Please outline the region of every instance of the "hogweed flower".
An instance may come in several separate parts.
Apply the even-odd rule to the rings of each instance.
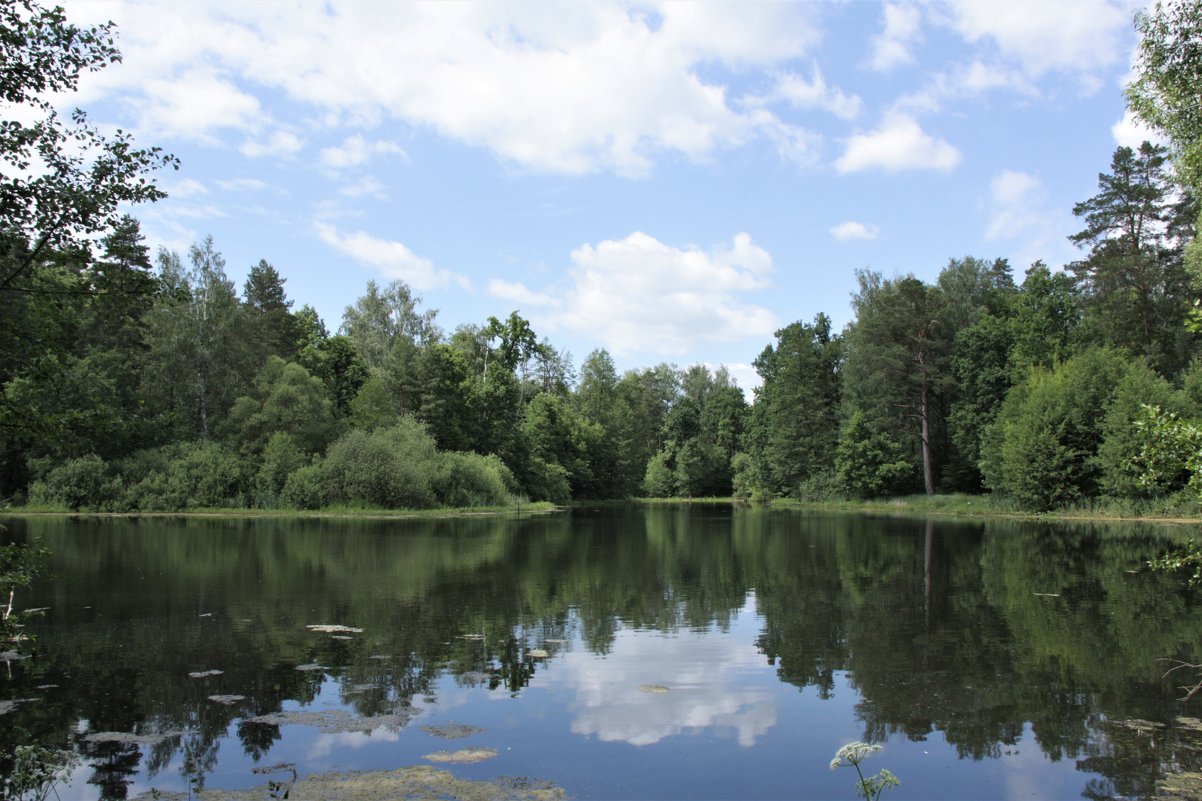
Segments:
[[[885,788],[900,785],[900,780],[890,771],[884,768],[872,777],[864,777],[859,764],[870,755],[882,750],[882,746],[856,741],[842,746],[830,763],[831,770],[847,765],[855,768],[859,778],[856,784],[857,793],[868,801],[878,801]]]

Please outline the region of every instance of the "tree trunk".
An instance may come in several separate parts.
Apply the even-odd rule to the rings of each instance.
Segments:
[[[929,385],[924,381],[921,386],[920,416],[921,422],[921,437],[924,483],[927,496],[935,494],[931,456],[929,418]]]

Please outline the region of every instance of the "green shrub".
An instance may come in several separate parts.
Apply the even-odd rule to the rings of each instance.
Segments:
[[[279,502],[286,507],[300,509],[318,509],[326,504],[324,473],[320,461],[297,468],[288,475],[279,494]]]
[[[438,456],[434,442],[421,424],[409,417],[403,417],[392,427],[375,431],[352,430],[330,446],[323,464],[327,501],[334,503],[360,503],[387,509],[416,509],[436,506],[436,499],[432,484],[438,468]]]
[[[497,458],[490,459],[474,453],[449,452],[440,454],[438,469],[433,478],[433,490],[441,505],[452,507],[487,506],[504,505],[512,498],[501,470],[509,471]]]
[[[994,423],[988,428],[982,444],[982,472],[990,489],[1012,497],[1028,510],[1044,511],[1097,495],[1100,471],[1096,457],[1103,438],[1103,423],[1119,382],[1133,364],[1117,352],[1099,349],[1086,351],[1051,370],[1033,369],[1027,380],[1011,388]]]
[[[293,435],[282,432],[276,432],[269,439],[263,451],[262,462],[253,480],[253,500],[255,506],[269,508],[276,506],[280,503],[280,494],[288,478],[293,472],[307,464],[308,459]]]
[[[112,476],[109,465],[97,455],[89,455],[67,461],[53,468],[41,479],[30,485],[29,492],[29,503],[38,506],[58,507],[74,510],[111,510],[120,502],[122,487],[120,478]]]
[[[250,468],[236,454],[213,441],[199,440],[173,444],[157,449],[139,452],[123,463],[128,508],[149,511],[174,511],[196,508],[242,507],[247,505]]]

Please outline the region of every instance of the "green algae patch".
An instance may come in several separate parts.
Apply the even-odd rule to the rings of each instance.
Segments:
[[[431,736],[443,739],[460,739],[479,734],[484,733],[486,729],[471,725],[450,723],[442,725],[427,725],[421,727],[422,731]]]
[[[479,747],[481,748],[467,748],[454,751],[438,751],[424,755],[423,759],[441,763],[466,764],[479,762],[494,758],[498,755],[496,749]]]
[[[308,710],[283,711],[246,718],[246,722],[273,725],[302,725],[316,728],[326,733],[347,733],[354,732],[369,733],[381,727],[394,731],[405,727],[421,710],[403,708],[388,714],[364,717],[355,717],[345,711],[335,709],[314,711]]]
[[[561,801],[567,797],[563,789],[546,781],[521,777],[502,777],[488,781],[460,780],[447,771],[428,766],[412,766],[389,771],[337,772],[309,775],[290,786],[287,796],[291,801]],[[198,801],[259,801],[271,797],[269,785],[244,790],[230,791],[205,788],[191,796]],[[153,797],[164,801],[186,801],[188,794],[157,791],[144,793],[136,797],[135,801],[150,801]]]
[[[667,686],[655,684],[645,684],[639,685],[638,689],[640,692],[657,694],[668,693],[669,689]]]
[[[183,736],[183,731],[168,731],[158,733],[140,734],[125,732],[99,732],[91,733],[84,737],[85,741],[91,743],[114,743],[126,745],[154,746],[166,741]]]
[[[235,694],[218,694],[214,695],[208,696],[208,700],[225,705],[231,705],[241,701],[246,700],[246,696]]]

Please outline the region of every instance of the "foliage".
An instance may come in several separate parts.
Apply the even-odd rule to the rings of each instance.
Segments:
[[[1126,91],[1129,107],[1146,123],[1168,135],[1173,145],[1180,175],[1196,191],[1202,188],[1202,110],[1199,106],[1197,87],[1202,84],[1202,7],[1193,0],[1159,0],[1153,8],[1137,11],[1135,18],[1140,40],[1133,69],[1134,79]]]
[[[79,755],[71,751],[47,748],[36,745],[18,745],[14,750],[13,769],[2,785],[7,798],[23,801],[45,801],[53,793],[57,799],[56,784],[69,780],[75,768],[81,761]]]
[[[914,470],[912,462],[904,457],[901,446],[886,433],[872,426],[863,412],[856,410],[841,430],[834,456],[835,484],[844,494],[860,498],[894,494],[909,484]]]
[[[122,484],[120,478],[113,476],[111,468],[103,459],[93,454],[69,460],[55,466],[42,478],[31,484],[29,491],[29,502],[34,505],[69,509],[74,511],[85,510],[109,510],[121,504]]]
[[[21,631],[28,613],[14,611],[13,605],[17,590],[28,588],[42,569],[49,555],[49,551],[40,545],[12,543],[0,546],[0,643],[14,640],[21,636]]]
[[[75,92],[81,74],[99,71],[121,59],[113,35],[113,22],[83,28],[68,22],[62,7],[44,8],[32,0],[16,0],[0,8],[0,97],[10,109],[0,130],[0,220],[0,291],[7,290],[47,251],[84,247],[87,236],[112,228],[119,219],[120,206],[155,201],[165,196],[146,175],[161,167],[178,167],[177,161],[157,148],[136,148],[130,135],[120,131],[108,138],[88,122],[85,113],[76,108],[69,123],[60,118],[48,99],[57,94]]]
[[[174,511],[203,508],[244,507],[248,504],[248,492],[251,475],[250,466],[222,444],[209,440],[192,440],[136,453],[121,462],[119,468],[126,487],[125,504],[128,509],[148,511]]]
[[[1101,471],[1095,458],[1102,439],[1102,427],[1117,385],[1132,364],[1112,350],[1090,349],[1051,370],[1033,369],[1026,380],[1009,391],[995,422],[987,429],[982,446],[982,470],[988,487],[1016,499],[1023,507],[1042,512],[1097,493]]]
[[[855,741],[842,746],[830,763],[831,771],[844,766],[854,767],[859,778],[856,784],[857,794],[869,801],[878,801],[884,790],[890,787],[900,786],[900,782],[888,769],[883,769],[873,776],[865,777],[860,767],[861,762],[869,756],[882,750],[882,746]]]
[[[434,442],[422,425],[411,417],[401,417],[394,426],[371,432],[352,430],[331,445],[322,464],[322,474],[327,502],[361,504],[387,509],[417,509],[433,507],[436,503],[433,483],[437,470],[437,454]]]

